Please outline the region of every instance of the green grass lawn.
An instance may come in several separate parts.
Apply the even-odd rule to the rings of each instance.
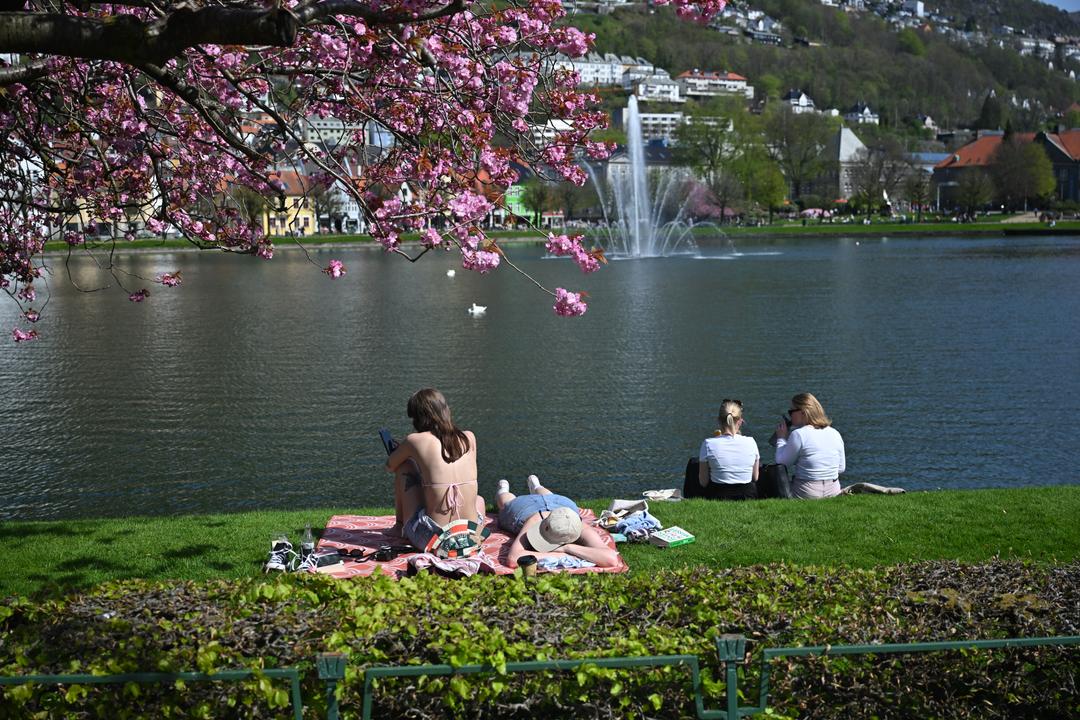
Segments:
[[[801,565],[841,565],[861,567],[945,558],[974,563],[997,557],[1059,564],[1080,558],[1080,485],[1016,490],[945,491],[912,493],[900,496],[853,496],[818,502],[772,500],[738,503],[699,500],[651,504],[653,512],[666,525],[679,525],[697,535],[695,544],[669,549],[630,544],[619,546],[633,573],[652,572],[661,568],[707,565],[724,567],[779,562]],[[274,530],[287,530],[296,542],[305,523],[319,530],[333,514],[389,514],[387,508],[349,508],[296,511],[269,511],[219,515],[42,522],[8,522],[0,525],[0,540],[8,550],[0,569],[0,596],[82,588],[104,580],[131,578],[184,579],[232,578],[259,575]],[[608,506],[606,499],[581,503],[598,511]]]
[[[1015,234],[1035,231],[1066,235],[1080,233],[1080,221],[1059,221],[1052,231],[1045,223],[1002,223],[997,217],[980,219],[973,223],[932,222],[914,223],[875,222],[871,225],[809,222],[805,227],[800,221],[778,221],[774,224],[758,227],[725,226],[719,229],[727,236],[737,238],[782,238],[832,236],[937,235],[993,235],[1006,233]],[[373,244],[371,236],[363,234],[341,235],[326,234],[299,238],[273,238],[277,248],[289,248],[298,244],[308,247],[330,244]],[[195,249],[194,245],[184,239],[140,238],[131,241],[116,240],[116,248],[121,249],[167,250],[174,249]],[[492,230],[487,235],[503,243],[537,243],[546,241],[546,233],[532,230]],[[46,251],[68,251],[68,246],[62,242],[50,242],[45,245]],[[715,235],[716,228],[709,226],[696,229],[695,233],[702,236]],[[406,233],[402,238],[414,241],[420,236],[416,233]],[[110,247],[110,241],[102,241],[89,246]],[[576,228],[571,228],[568,232],[581,232]]]

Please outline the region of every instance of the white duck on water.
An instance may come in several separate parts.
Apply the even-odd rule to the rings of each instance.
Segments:
[[[467,309],[467,313],[475,317],[481,316],[485,314],[488,306],[480,306],[475,303],[473,303],[471,307]]]

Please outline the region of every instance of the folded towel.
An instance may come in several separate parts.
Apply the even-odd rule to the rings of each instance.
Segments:
[[[617,523],[614,528],[615,532],[624,534],[629,541],[647,541],[649,534],[653,531],[662,529],[662,523],[646,511],[639,511],[629,515]]]
[[[482,551],[468,557],[454,558],[445,558],[429,553],[425,553],[413,555],[408,558],[409,575],[427,569],[432,569],[440,574],[452,577],[465,577],[481,573],[496,573],[496,562]]]
[[[550,571],[567,569],[586,568],[595,567],[595,563],[590,562],[583,559],[568,555],[561,557],[548,557],[540,558],[537,562],[537,566],[539,570]]]
[[[881,494],[892,495],[905,493],[904,488],[877,485],[871,483],[859,482],[843,488],[841,494]]]

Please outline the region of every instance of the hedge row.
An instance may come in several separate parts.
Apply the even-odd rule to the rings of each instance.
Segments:
[[[881,643],[1080,634],[1080,564],[1048,567],[999,562],[976,566],[934,562],[869,570],[775,566],[686,570],[634,576],[543,576],[528,584],[512,578],[479,577],[457,582],[426,576],[395,582],[384,579],[336,581],[320,577],[283,576],[266,581],[149,583],[140,581],[105,584],[88,593],[44,600],[10,599],[0,604],[0,674],[213,670],[240,667],[305,667],[305,718],[325,717],[325,707],[312,662],[318,651],[347,652],[350,669],[340,697],[346,715],[359,713],[364,666],[433,663],[501,663],[520,660],[691,653],[703,659],[706,707],[721,709],[724,691],[713,642],[719,632],[747,635],[752,663],[742,684],[746,702],[755,702],[760,649],[776,646]],[[1080,649],[1032,648],[868,658],[863,656],[786,660],[773,667],[769,710],[779,716],[837,718],[866,717],[1080,717]],[[614,670],[593,668],[573,673],[415,678],[381,682],[376,699],[375,717],[692,718],[689,674],[683,668]],[[0,700],[0,718],[289,717],[285,684],[262,678],[239,684],[190,684],[185,688],[8,686]]]

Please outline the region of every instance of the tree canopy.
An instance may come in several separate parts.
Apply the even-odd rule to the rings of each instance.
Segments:
[[[373,235],[387,250],[414,259],[435,247],[460,251],[464,267],[485,273],[499,266],[503,253],[477,226],[517,176],[514,163],[580,184],[586,175],[576,162],[582,153],[603,157],[608,145],[589,140],[589,133],[607,122],[591,94],[578,92],[576,73],[554,69],[553,55],[582,56],[593,37],[561,23],[565,13],[559,0],[513,0],[491,4],[454,0],[292,0],[270,4],[255,0],[126,0],[119,4],[30,0],[0,6],[0,154],[6,172],[0,178],[0,285],[23,308],[26,321],[37,320],[35,281],[48,271],[42,251],[45,241],[61,236],[71,248],[87,248],[86,222],[97,219],[113,227],[113,241],[131,236],[135,217],[149,232],[177,231],[197,246],[271,258],[274,249],[262,226],[250,221],[251,192],[282,210],[292,168],[312,169],[318,183],[339,186],[359,203]],[[345,130],[337,143],[312,142],[300,131],[303,121],[333,117]],[[683,17],[701,20],[722,9],[725,0],[669,0]],[[585,272],[598,265],[574,237],[550,241],[550,251],[574,257]],[[579,294],[556,288],[554,310],[561,315],[585,312]],[[105,261],[117,284],[138,301],[150,294],[116,268],[111,253]],[[406,232],[420,232],[422,249],[410,257],[400,243]],[[148,280],[172,286],[180,282],[172,274]],[[15,340],[33,338],[37,333],[16,328]],[[332,278],[344,273],[340,263],[326,271]],[[558,132],[535,134],[533,128],[556,127]],[[371,142],[374,132],[387,140]]]

